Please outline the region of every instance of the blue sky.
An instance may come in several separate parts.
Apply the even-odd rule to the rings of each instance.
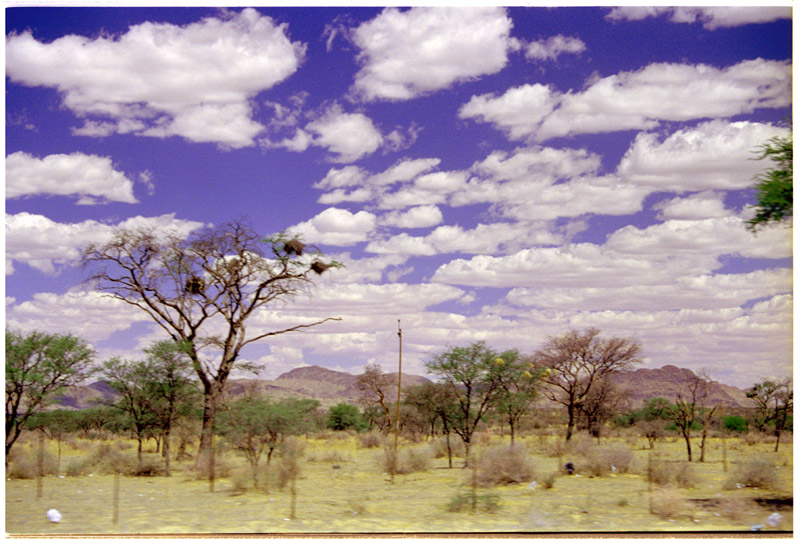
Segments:
[[[311,297],[259,313],[250,321],[254,333],[330,316],[343,318],[301,333],[286,334],[246,349],[245,358],[263,366],[266,379],[307,364],[360,373],[368,361],[396,371],[398,319],[402,320],[404,371],[425,374],[424,362],[447,347],[484,340],[494,347],[532,353],[551,335],[592,326],[606,334],[630,336],[644,343],[644,367],[671,365],[706,370],[719,381],[744,387],[766,377],[792,374],[791,229],[777,226],[755,235],[744,229],[753,203],[752,178],[768,165],[753,159],[755,148],[773,136],[785,134],[791,110],[791,8],[645,8],[630,7],[537,8],[127,8],[10,8],[6,10],[6,318],[10,328],[77,333],[94,345],[100,359],[116,355],[135,357],[145,345],[165,337],[140,311],[101,296],[84,286],[78,255],[86,241],[101,241],[118,228],[148,223],[186,232],[245,216],[264,236],[284,229],[298,234],[347,265],[320,278]]]

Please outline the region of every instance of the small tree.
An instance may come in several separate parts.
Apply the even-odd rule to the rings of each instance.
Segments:
[[[620,337],[603,338],[599,337],[600,331],[594,328],[589,328],[581,332],[573,330],[563,335],[550,337],[544,347],[535,353],[533,357],[535,365],[544,369],[542,391],[547,398],[566,407],[568,419],[566,439],[570,439],[583,407],[596,389],[612,373],[630,370],[634,364],[640,362],[641,345],[632,339]]]
[[[472,437],[481,420],[485,417],[495,402],[501,387],[499,372],[503,365],[496,361],[498,354],[483,342],[478,342],[466,347],[452,347],[425,364],[429,372],[441,378],[453,397],[456,403],[451,420],[452,429],[460,436],[466,447],[466,462],[469,462]]]
[[[60,409],[53,409],[55,410],[43,411],[31,416],[26,425],[27,428],[33,430],[41,430],[48,438],[57,442],[57,470],[61,467],[62,444],[67,434],[74,432],[78,430],[77,415],[76,411]]]
[[[104,362],[99,370],[99,377],[120,395],[118,399],[109,405],[125,413],[130,420],[132,429],[137,440],[137,459],[140,467],[142,463],[143,449],[143,443],[150,433],[157,430],[158,426],[157,416],[158,398],[151,390],[153,382],[153,375],[146,361],[128,361],[115,357]]]
[[[311,412],[319,405],[318,401],[310,399],[284,399],[275,403],[270,398],[252,394],[231,402],[222,413],[218,426],[218,430],[232,446],[243,454],[253,469],[254,484],[258,487],[258,466],[261,458],[266,451],[268,465],[274,451],[285,439],[287,435],[299,434],[311,427]]]
[[[670,406],[669,413],[674,426],[681,433],[686,445],[688,462],[691,462],[693,458],[691,440],[692,431],[703,430],[703,442],[700,454],[704,454],[705,439],[707,431],[707,426],[717,407],[708,410],[704,405],[709,395],[712,383],[705,377],[695,377],[685,382],[684,387],[679,390],[674,404]]]
[[[69,386],[76,385],[84,381],[93,371],[92,361],[93,353],[88,344],[81,339],[71,335],[50,335],[38,332],[33,332],[27,335],[13,331],[6,330],[6,369],[5,373],[6,405],[6,429],[5,456],[7,465],[10,450],[30,417],[47,406]]]
[[[389,433],[392,428],[392,420],[387,401],[388,396],[392,393],[392,389],[397,383],[396,375],[384,374],[380,365],[374,364],[369,364],[365,366],[364,372],[356,377],[356,388],[360,393],[359,402],[364,407],[368,407],[374,405],[378,405],[383,411],[385,415],[384,432]]]
[[[532,404],[538,395],[538,386],[542,373],[541,369],[536,369],[533,364],[524,361],[517,350],[508,350],[499,356],[497,373],[500,381],[500,386],[494,410],[504,418],[510,429],[510,446],[514,445],[515,435],[522,417],[529,411]]]
[[[792,379],[787,379],[780,382],[766,380],[753,386],[746,395],[756,403],[758,407],[756,419],[756,425],[759,430],[764,431],[768,425],[772,425],[776,440],[775,451],[778,452],[781,434],[788,426],[791,420],[791,415],[793,407],[793,392]]]
[[[445,436],[448,455],[448,465],[452,469],[452,448],[450,442],[451,424],[458,415],[458,405],[454,393],[443,383],[426,382],[422,384],[414,385],[404,388],[405,398],[405,403],[416,408],[421,416],[428,422],[431,436],[435,435],[437,420],[442,422],[442,432]]]
[[[188,413],[197,400],[198,393],[195,384],[191,381],[192,367],[191,362],[185,352],[186,344],[172,341],[161,341],[144,350],[147,355],[147,367],[152,378],[149,382],[146,390],[152,394],[154,419],[158,432],[163,442],[162,452],[165,462],[165,472],[167,476],[171,476],[171,464],[170,439],[172,428],[179,415]]]

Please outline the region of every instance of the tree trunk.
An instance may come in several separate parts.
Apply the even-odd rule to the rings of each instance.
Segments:
[[[171,474],[171,468],[170,445],[170,429],[168,425],[163,435],[164,439],[163,446],[163,454],[165,465],[165,475],[170,478]]]
[[[137,452],[137,456],[138,466],[140,466],[141,468],[143,456],[143,442],[142,437],[140,434],[137,438],[138,445]]]
[[[707,437],[707,433],[704,428],[702,435],[700,447],[701,452],[700,455],[699,462],[704,463],[705,461],[706,441]]]
[[[513,418],[509,420],[510,432],[510,438],[511,438],[510,442],[510,446],[513,447],[514,446],[515,438],[515,426]]]
[[[776,430],[776,442],[774,450],[774,452],[778,452],[779,448],[780,439],[782,431],[780,430]]]
[[[204,391],[204,398],[202,428],[200,442],[195,466],[198,468],[204,464],[209,464],[207,459],[204,463],[204,458],[211,459],[212,457],[210,453],[212,445],[212,440],[217,404],[217,398],[219,391],[215,383],[206,387]]]
[[[690,435],[688,434],[684,434],[684,438],[686,443],[688,459],[688,462],[692,462],[692,449],[690,439]]]
[[[567,428],[566,441],[570,440],[572,435],[575,422],[575,411],[573,407],[569,405],[568,410],[568,423]]]
[[[450,434],[448,430],[446,433],[446,441],[448,456],[448,467],[452,469],[452,452],[450,440]]]

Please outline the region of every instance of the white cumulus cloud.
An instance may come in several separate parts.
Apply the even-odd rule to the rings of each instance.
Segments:
[[[541,40],[527,44],[525,48],[525,55],[528,60],[556,60],[558,56],[565,53],[570,54],[578,54],[586,50],[586,46],[584,42],[578,38],[559,35],[548,38],[545,40]]]
[[[18,151],[6,157],[6,198],[12,198],[39,195],[78,196],[78,204],[92,204],[105,201],[133,203],[138,202],[133,193],[133,182],[123,173],[116,170],[110,158],[76,152],[71,154],[52,154],[40,159],[25,152]]]
[[[294,73],[305,57],[305,45],[289,40],[287,27],[249,8],[237,13],[228,11],[185,26],[148,22],[130,27],[124,35],[91,37],[68,35],[47,43],[37,41],[30,32],[9,35],[6,40],[6,70],[10,80],[21,85],[52,87],[60,92],[65,107],[87,122],[77,133],[94,136],[131,132],[156,137],[179,136],[194,142],[212,142],[235,148],[250,146],[264,127],[253,119],[250,100],[258,93],[269,89]]]
[[[376,215],[366,211],[360,211],[354,214],[347,210],[338,208],[329,208],[307,221],[303,222],[290,228],[292,233],[301,235],[304,241],[329,245],[340,246],[353,245],[367,240],[376,227]]]
[[[110,240],[114,232],[119,229],[131,229],[145,226],[160,230],[174,230],[185,235],[202,226],[202,223],[176,219],[173,213],[155,217],[135,217],[124,221],[117,225],[112,225],[90,220],[74,223],[62,223],[56,222],[42,215],[21,212],[17,214],[5,215],[7,271],[13,272],[12,263],[24,263],[47,274],[54,274],[59,266],[78,264],[84,247],[90,242],[101,243]]]
[[[503,8],[480,8],[470,7],[450,8],[417,7],[404,11],[389,7],[374,19],[362,24],[352,32],[352,41],[361,49],[357,59],[361,65],[352,91],[366,101],[381,100],[405,100],[449,87],[455,83],[495,73],[501,70],[507,63],[507,52],[515,43],[510,37],[512,22]]]
[[[760,108],[777,108],[791,105],[791,67],[789,62],[755,59],[724,68],[701,64],[696,65],[659,63],[649,65],[637,71],[623,72],[596,80],[581,92],[562,93],[540,84],[528,84],[512,88],[502,95],[486,94],[475,96],[459,110],[459,117],[488,123],[505,132],[511,140],[532,139],[539,141],[583,133],[601,133],[632,129],[650,129],[665,121],[684,121],[706,118],[725,118],[753,111]],[[675,107],[678,102],[683,106]]]

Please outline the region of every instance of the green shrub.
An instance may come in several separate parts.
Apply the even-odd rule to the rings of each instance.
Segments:
[[[727,416],[723,418],[723,426],[727,431],[736,432],[742,433],[747,431],[748,427],[747,422],[743,417],[736,415],[734,416]]]
[[[525,449],[518,444],[512,447],[506,446],[489,448],[478,460],[477,479],[479,486],[484,487],[530,482],[534,476],[534,469]]]
[[[500,508],[500,497],[495,494],[484,494],[476,496],[475,505],[477,511],[487,513],[494,513]],[[473,504],[473,495],[469,493],[462,493],[455,496],[451,499],[446,508],[450,512],[467,512],[472,510]]]

